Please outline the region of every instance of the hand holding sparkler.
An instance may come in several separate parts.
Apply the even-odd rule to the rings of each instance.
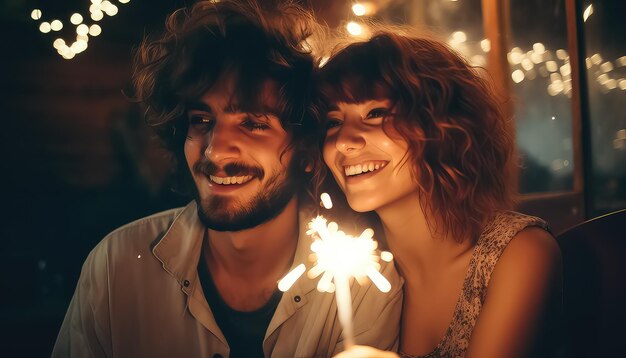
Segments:
[[[335,358],[399,358],[398,354],[394,352],[388,351],[384,351],[368,346],[355,345],[350,348],[332,357]]]

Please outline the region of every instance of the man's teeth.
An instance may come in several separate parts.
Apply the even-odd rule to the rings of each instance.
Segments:
[[[369,162],[361,164],[346,166],[344,168],[346,176],[351,176],[361,174],[366,172],[370,172],[375,171],[382,168],[386,165],[386,162]]]
[[[240,184],[245,183],[251,180],[252,176],[251,175],[241,176],[220,177],[211,175],[209,175],[210,180],[216,184],[227,185]]]

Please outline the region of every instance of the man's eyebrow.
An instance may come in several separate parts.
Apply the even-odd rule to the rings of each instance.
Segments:
[[[247,113],[256,116],[269,116],[280,117],[277,112],[276,108],[266,105],[262,104],[257,106],[255,105],[249,107],[245,107],[237,105],[233,105],[233,113]],[[227,109],[228,110],[231,108]]]
[[[257,109],[253,108],[245,108],[240,105],[236,103],[230,103],[222,110],[226,113],[234,114],[243,113],[248,113],[258,115],[268,115],[278,117],[275,109],[268,106],[263,106]],[[191,101],[186,104],[186,110],[195,110],[213,113],[212,108],[207,104],[201,101]]]
[[[212,108],[205,103],[200,101],[194,101],[192,102],[187,103],[186,108],[188,110],[195,110],[204,111],[210,113],[212,113]]]

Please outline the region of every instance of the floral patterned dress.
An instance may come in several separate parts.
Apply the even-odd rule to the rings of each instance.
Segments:
[[[399,352],[400,356],[404,358],[459,357],[464,357],[469,344],[470,337],[486,296],[488,286],[492,272],[501,255],[512,238],[523,229],[530,226],[537,226],[550,231],[546,222],[539,218],[509,211],[497,213],[485,227],[475,246],[451,323],[442,339],[434,350],[425,356],[414,356]]]

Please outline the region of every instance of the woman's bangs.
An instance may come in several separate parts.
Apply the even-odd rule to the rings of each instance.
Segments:
[[[355,43],[350,45],[329,60],[327,64],[320,70],[322,84],[321,91],[324,98],[327,102],[340,102],[357,103],[372,99],[394,98],[392,85],[385,81],[386,76],[381,70],[387,66],[383,57],[374,55],[375,51],[370,43]]]

